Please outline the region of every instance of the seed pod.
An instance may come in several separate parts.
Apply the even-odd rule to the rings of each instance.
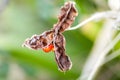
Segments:
[[[61,8],[61,11],[58,17],[58,21],[57,24],[55,24],[53,29],[57,29],[56,28],[60,31],[58,32],[63,32],[70,27],[75,19],[75,18],[78,14],[76,9],[74,5],[75,5],[75,3],[70,1],[68,2],[64,3],[66,4]]]
[[[23,45],[23,46],[36,50],[42,49],[42,48],[46,47],[52,43],[53,39],[53,33],[55,33],[51,30],[49,31],[45,31],[43,34],[39,35],[34,35],[30,38],[26,39]]]
[[[62,34],[65,30],[71,26],[74,20],[77,15],[77,11],[74,5],[74,2],[66,2],[64,6],[61,8],[61,12],[58,18],[58,21],[55,25],[54,23],[53,29],[52,29],[48,31],[46,31],[42,34],[38,35],[34,35],[30,38],[25,41],[23,45],[29,48],[36,50],[41,49],[45,52],[49,52],[53,50],[55,54],[55,58],[57,63],[60,70],[65,72],[66,71],[70,69],[71,69],[72,63],[68,56],[66,55],[65,50],[65,39],[63,35]]]
[[[60,70],[65,72],[66,71],[70,69],[71,69],[72,64],[68,56],[66,55],[65,50],[65,39],[63,35],[59,33],[58,33],[56,37],[55,35],[55,38],[53,42],[54,43],[54,47],[55,57],[57,63]]]

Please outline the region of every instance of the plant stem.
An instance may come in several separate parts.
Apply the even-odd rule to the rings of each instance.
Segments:
[[[86,78],[82,79],[84,78],[81,79],[81,77],[77,80],[94,80],[93,79],[94,77],[99,68],[102,66],[102,62],[103,63],[105,58],[108,53],[116,44],[120,39],[120,32],[115,38],[103,51],[103,52],[100,53],[100,55],[96,61],[96,62],[92,68],[91,73],[90,71],[88,76],[86,76]]]
[[[104,18],[113,18],[113,19],[117,18],[120,14],[120,12],[112,11],[104,11],[106,12],[101,12],[93,14],[90,18],[87,19],[75,26],[68,29],[66,30],[74,30],[79,28],[91,21],[96,20],[100,20]]]
[[[104,64],[108,62],[117,57],[120,55],[120,49],[118,49],[118,50],[114,52],[107,56],[104,62],[102,63]]]

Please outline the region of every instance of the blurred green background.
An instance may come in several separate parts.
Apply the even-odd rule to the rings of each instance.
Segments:
[[[0,80],[75,80],[80,76],[82,68],[89,54],[97,35],[101,29],[101,27],[103,23],[103,21],[97,22],[91,22],[87,24],[83,27],[79,29],[71,31],[67,31],[63,33],[66,39],[66,53],[70,56],[73,66],[71,70],[67,72],[64,73],[59,71],[57,65],[55,61],[54,53],[50,52],[49,54],[44,52],[41,50],[36,51],[28,49],[29,48],[24,48],[21,46],[25,39],[35,34],[41,34],[43,31],[51,29],[53,26],[57,21],[57,15],[59,14],[60,8],[64,3],[65,2],[70,0],[0,0]],[[73,25],[73,26],[78,24],[79,22],[84,20],[88,17],[94,13],[98,11],[103,11],[109,9],[107,5],[107,1],[105,0],[75,0],[79,15],[76,19]],[[107,67],[113,64],[108,64],[101,70],[104,72],[99,73],[97,80],[104,80],[99,78],[103,75],[105,71],[109,71],[109,67]],[[120,79],[117,75],[113,76],[117,73],[113,73],[111,76],[116,79],[113,80],[118,80]]]

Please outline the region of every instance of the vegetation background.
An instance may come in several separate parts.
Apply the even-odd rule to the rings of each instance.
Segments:
[[[25,39],[35,34],[40,34],[44,31],[51,29],[53,26],[57,21],[57,15],[59,14],[60,8],[65,2],[70,0],[0,0],[0,80],[75,80],[81,75],[81,71],[89,55],[95,41],[103,26],[104,22],[104,20],[96,22],[91,22],[76,30],[68,31],[64,32],[64,35],[66,39],[66,51],[67,53],[70,57],[73,64],[73,66],[71,70],[67,72],[64,73],[59,71],[57,65],[55,61],[54,52],[46,53],[41,50],[36,51],[28,49],[29,48],[24,48],[21,46]],[[76,19],[73,25],[73,26],[86,19],[91,15],[96,12],[105,11],[105,10],[109,10],[109,8],[107,4],[107,0],[73,0],[76,2],[76,6],[78,10],[79,15]],[[118,57],[113,60],[102,66],[100,70],[96,75],[96,76],[95,80],[120,80],[120,66],[119,59],[120,57]],[[119,43],[118,43],[111,52],[120,47]]]

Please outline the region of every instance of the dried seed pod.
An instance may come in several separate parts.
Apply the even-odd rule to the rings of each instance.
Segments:
[[[75,3],[70,1],[68,2],[64,3],[66,4],[61,8],[61,11],[58,17],[58,20],[57,24],[54,25],[54,29],[58,28],[59,32],[63,32],[70,27],[73,22],[75,19],[75,18],[78,14],[76,9],[74,5],[75,5]]]
[[[45,47],[46,47],[52,43],[53,39],[53,33],[54,33],[51,29],[50,31],[45,31],[43,34],[39,35],[34,35],[30,38],[26,39],[23,45],[23,46],[36,50],[41,49]]]
[[[57,63],[60,70],[65,72],[66,71],[70,69],[71,69],[72,64],[69,58],[65,53],[65,39],[63,35],[59,33],[58,33],[56,37],[55,35],[55,38],[53,42],[54,43],[54,47],[55,57]]]
[[[24,46],[25,46],[32,49],[36,50],[41,49],[43,49],[44,52],[49,52],[54,49],[55,57],[57,63],[60,70],[65,72],[66,71],[70,69],[71,69],[72,64],[68,56],[66,55],[65,50],[65,39],[63,35],[62,36],[62,32],[63,32],[72,24],[74,20],[77,15],[77,11],[74,5],[74,2],[66,2],[64,6],[61,8],[61,12],[58,18],[58,22],[55,24],[54,25],[52,30],[46,31],[42,34],[40,35],[34,35],[30,38],[25,41],[23,45]]]

